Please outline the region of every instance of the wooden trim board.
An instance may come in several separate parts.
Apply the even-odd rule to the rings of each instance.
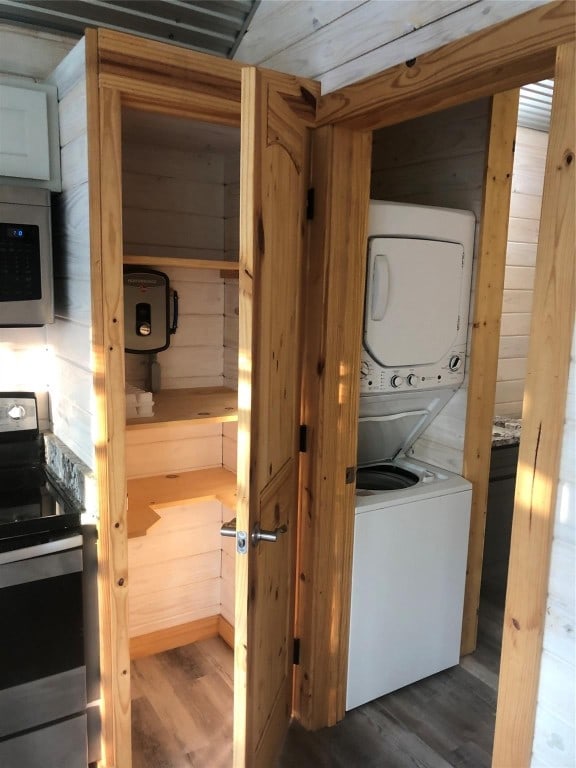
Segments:
[[[464,476],[472,482],[473,487],[461,648],[461,654],[469,654],[475,649],[479,606],[492,440],[492,428],[500,336],[500,328],[506,257],[509,209],[518,107],[519,91],[513,90],[494,96],[492,102],[481,222],[479,239],[469,377],[467,414],[464,447]]]
[[[576,304],[575,291],[576,130],[574,100],[576,92],[576,44],[558,48],[549,143],[546,167],[536,268],[533,314],[523,406],[523,425],[519,453],[504,626],[493,760],[494,768],[530,765],[542,650],[551,548],[570,362]]]
[[[311,222],[307,279],[302,408],[302,422],[308,426],[308,451],[301,455],[301,494],[300,503],[296,635],[301,638],[300,664],[295,670],[295,711],[306,728],[316,728],[335,723],[344,716],[346,687],[354,516],[354,482],[348,479],[356,464],[356,442],[359,396],[360,348],[370,181],[371,134],[354,132],[344,128],[328,126],[315,132],[312,150],[312,183],[315,189],[316,218]]]
[[[553,74],[556,45],[574,40],[576,35],[575,20],[576,4],[571,0],[560,0],[536,8],[522,15],[513,17],[494,26],[448,44],[436,50],[322,97],[318,107],[318,125],[337,123],[364,130],[384,127],[465,102],[488,96],[549,77]]]
[[[159,653],[203,640],[218,636],[220,624],[221,616],[215,615],[176,626],[163,629],[143,635],[136,636],[130,638],[130,659],[135,659]]]
[[[234,650],[234,628],[221,614],[218,618],[218,634],[231,649]]]

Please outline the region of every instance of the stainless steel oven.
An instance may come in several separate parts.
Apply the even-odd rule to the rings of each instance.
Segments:
[[[86,668],[84,663],[82,554],[83,538],[78,528],[54,533],[33,534],[22,538],[18,548],[0,553],[0,614],[3,620],[0,640],[0,765],[4,768],[37,768],[48,766],[63,768],[78,768],[87,764],[86,689]]]
[[[85,563],[90,561],[95,542],[81,525],[81,512],[43,465],[43,441],[38,432],[36,405],[33,393],[0,393],[0,768],[86,768],[89,762],[87,712],[87,678],[86,595]]]

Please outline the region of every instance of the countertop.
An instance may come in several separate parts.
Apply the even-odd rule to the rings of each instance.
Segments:
[[[497,447],[513,445],[518,445],[520,439],[522,420],[496,416],[493,421],[492,436],[492,447]]]

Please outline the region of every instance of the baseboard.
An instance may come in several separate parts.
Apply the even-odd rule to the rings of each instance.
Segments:
[[[234,649],[234,628],[221,614],[218,618],[218,634],[230,648]]]
[[[130,658],[134,659],[158,653],[223,634],[220,625],[223,620],[221,616],[216,615],[200,619],[180,625],[159,630],[130,638]]]

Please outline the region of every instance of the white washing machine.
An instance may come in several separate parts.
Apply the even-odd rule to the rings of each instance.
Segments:
[[[461,631],[472,485],[462,477],[408,457],[407,451],[457,391],[464,377],[475,218],[470,212],[373,201],[370,206],[367,277],[362,362],[350,639],[348,673],[347,710],[458,663]]]

